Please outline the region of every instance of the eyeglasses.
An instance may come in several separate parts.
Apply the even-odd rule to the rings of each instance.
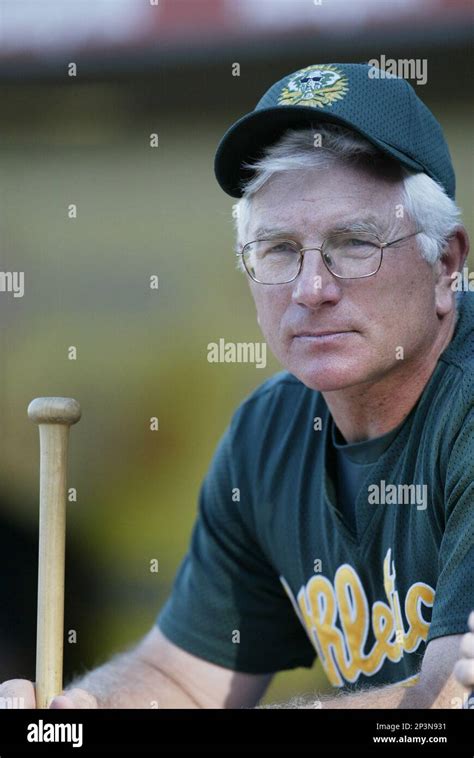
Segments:
[[[388,242],[382,242],[375,234],[367,233],[341,232],[328,236],[320,247],[301,248],[295,241],[282,238],[262,239],[247,243],[237,255],[241,257],[246,271],[255,282],[263,284],[283,284],[295,280],[302,269],[304,254],[307,250],[318,250],[327,269],[336,277],[342,279],[352,279],[370,277],[377,273],[381,266],[384,249],[404,241],[420,233],[420,230],[401,238]]]

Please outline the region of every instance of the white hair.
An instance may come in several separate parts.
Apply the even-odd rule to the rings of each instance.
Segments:
[[[277,143],[267,148],[262,158],[251,163],[244,164],[244,168],[254,170],[254,174],[242,187],[243,195],[236,205],[234,214],[237,240],[236,252],[244,241],[249,227],[252,198],[273,175],[289,171],[325,168],[332,165],[357,165],[375,168],[382,173],[394,169],[399,172],[401,188],[400,199],[401,205],[418,228],[424,231],[416,237],[420,254],[432,266],[441,258],[450,237],[459,223],[461,212],[457,205],[447,194],[441,185],[424,173],[414,173],[384,154],[374,145],[357,133],[341,125],[330,123],[322,123],[311,128],[287,130]],[[242,263],[239,255],[237,267],[242,270]],[[320,146],[316,147],[315,140],[317,135]]]

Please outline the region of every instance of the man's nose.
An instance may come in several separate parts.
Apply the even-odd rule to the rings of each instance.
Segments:
[[[321,302],[330,300],[335,301],[339,299],[341,294],[341,290],[339,280],[330,273],[322,259],[322,254],[318,248],[305,249],[302,265],[300,272],[294,283],[292,298],[295,302],[301,303],[310,307],[314,307],[320,304]]]

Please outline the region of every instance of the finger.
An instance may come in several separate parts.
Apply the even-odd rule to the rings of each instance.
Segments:
[[[54,697],[49,707],[51,709],[71,709],[75,708],[74,701],[70,698],[62,695]]]
[[[65,691],[60,695],[55,697],[51,703],[50,708],[57,709],[75,708],[76,709],[97,709],[98,707],[97,701],[95,697],[86,691],[79,688],[74,688]]]
[[[472,633],[473,631],[474,633],[474,609],[470,614],[468,620],[468,626]]]
[[[460,653],[462,657],[470,658],[474,658],[474,633],[466,633],[461,639],[460,648]]]
[[[0,709],[12,708],[29,709],[36,709],[36,702],[34,686],[32,682],[21,679],[13,679],[5,682],[0,685]]]
[[[457,679],[464,687],[469,688],[474,687],[474,659],[467,659],[463,658],[456,662],[454,669],[454,674]]]

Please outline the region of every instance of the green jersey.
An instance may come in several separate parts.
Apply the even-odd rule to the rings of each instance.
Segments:
[[[452,340],[442,354],[422,394],[402,424],[382,437],[346,447],[321,393],[310,389],[288,372],[280,372],[259,386],[238,408],[219,443],[199,493],[198,512],[188,552],[179,568],[171,594],[158,616],[157,625],[177,645],[195,655],[233,670],[254,673],[275,672],[300,666],[310,667],[318,655],[332,685],[348,690],[366,684],[415,683],[427,643],[434,638],[467,632],[467,618],[474,605],[474,294],[465,291],[460,300],[460,312]]]

